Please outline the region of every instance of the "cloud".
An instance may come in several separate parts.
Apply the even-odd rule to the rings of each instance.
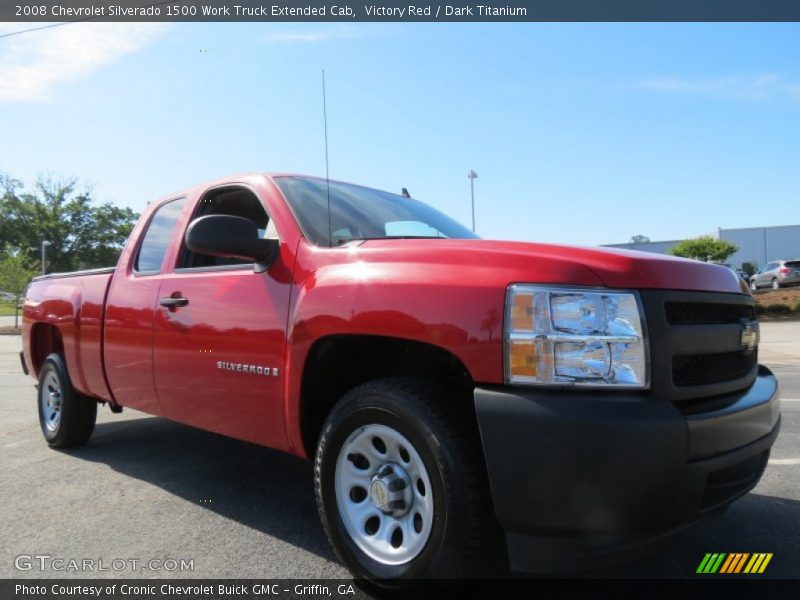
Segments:
[[[353,28],[345,25],[339,27],[304,31],[297,31],[267,34],[266,40],[275,43],[314,43],[330,41],[337,39],[352,39],[361,37],[361,33]]]
[[[648,79],[641,82],[641,87],[649,90],[669,93],[702,95],[729,100],[761,101],[786,99],[794,101],[800,101],[800,80],[796,80],[775,74],[761,74],[757,75],[743,75],[714,78],[689,79],[677,77],[660,77]]]
[[[169,29],[169,24],[133,23],[74,23],[65,26],[42,30],[7,38],[0,45],[0,101],[34,102],[51,100],[58,86],[73,81],[81,79],[127,55],[141,50]],[[7,24],[0,25],[0,34],[21,29],[20,24]]]
[[[300,42],[311,43],[329,40],[335,36],[328,32],[316,32],[314,33],[291,33],[273,34],[269,35],[267,39],[274,42]]]

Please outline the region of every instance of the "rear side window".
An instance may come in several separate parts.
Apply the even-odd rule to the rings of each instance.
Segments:
[[[800,261],[788,261],[784,263],[786,267],[794,269],[800,269]]]
[[[134,269],[140,273],[159,273],[176,224],[182,212],[186,199],[180,198],[166,203],[157,209],[147,228],[137,256]]]

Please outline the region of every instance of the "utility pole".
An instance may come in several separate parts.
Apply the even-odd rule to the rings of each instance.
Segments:
[[[471,195],[472,219],[472,231],[475,232],[476,231],[475,218],[475,204],[474,183],[474,179],[478,178],[478,174],[474,170],[470,170],[468,174],[468,178],[470,179]]]
[[[51,241],[43,240],[41,244],[41,274],[44,275],[46,274],[46,247],[51,245]]]

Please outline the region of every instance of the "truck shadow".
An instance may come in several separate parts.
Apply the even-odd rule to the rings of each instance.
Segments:
[[[146,482],[234,521],[285,541],[329,560],[338,562],[330,548],[319,521],[314,497],[312,463],[284,453],[154,417],[144,417],[122,421],[98,423],[90,443],[85,447],[68,452],[76,458],[106,465],[120,473]]]
[[[773,557],[763,574],[753,576],[738,574],[740,578],[763,578],[800,579],[800,573],[797,566],[800,562],[800,531],[793,525],[800,522],[800,502],[791,499],[762,495],[756,490],[733,503],[724,514],[701,521],[670,537],[642,554],[640,558],[606,568],[593,568],[589,566],[578,575],[582,578],[667,579],[705,579],[736,578],[738,575],[697,574],[696,571],[706,553],[773,553]]]
[[[313,491],[312,463],[287,454],[154,417],[144,417],[120,421],[99,423],[89,445],[68,453],[77,458],[106,465],[120,473],[146,482],[213,512],[334,562],[338,562],[328,544],[318,518]],[[641,553],[640,557],[598,567],[588,564],[580,573],[560,574],[555,578],[624,579],[668,579],[733,577],[737,575],[695,575],[696,569],[706,552],[764,552],[775,554],[765,573],[756,577],[797,579],[800,558],[800,503],[795,500],[758,494],[758,490],[737,501],[723,515],[700,522]],[[514,573],[513,578],[542,577]]]

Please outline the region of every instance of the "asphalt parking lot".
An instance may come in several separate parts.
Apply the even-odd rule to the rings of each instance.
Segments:
[[[0,336],[0,516],[0,577],[147,577],[268,578],[348,577],[329,548],[318,519],[313,496],[311,464],[280,453],[127,410],[119,416],[101,408],[93,438],[87,447],[67,452],[48,450],[38,426],[33,380],[21,374],[19,363],[20,336]],[[762,323],[761,361],[771,367],[781,380],[783,427],[764,477],[755,490],[734,504],[722,517],[696,525],[673,538],[653,554],[619,566],[583,573],[595,577],[691,578],[705,552],[770,552],[775,554],[764,577],[800,578],[800,396],[800,321]],[[114,560],[127,560],[125,569],[88,573],[39,569],[35,561],[30,570],[18,570],[14,563],[19,555],[48,555],[54,558],[103,561],[108,568]],[[170,569],[158,564],[143,570],[142,563],[152,560],[193,561],[191,570]]]

